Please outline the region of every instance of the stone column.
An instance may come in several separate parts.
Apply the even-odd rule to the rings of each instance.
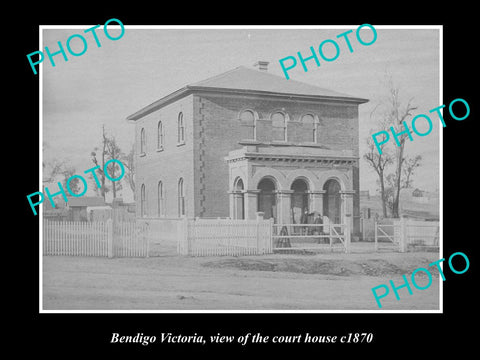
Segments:
[[[309,211],[311,212],[316,211],[322,214],[323,217],[323,200],[324,194],[327,192],[324,190],[318,190],[316,191],[308,191],[309,197]]]
[[[235,191],[230,191],[228,192],[229,196],[229,217],[232,219],[236,218],[234,216],[235,209],[234,211],[235,203]]]
[[[245,199],[244,195],[245,191],[241,190],[235,190],[233,191],[229,191],[230,204],[230,218],[233,219],[239,219],[237,212],[238,202],[242,199],[240,198],[244,197],[244,207],[245,211],[244,215],[246,219],[247,217],[246,212]]]
[[[292,224],[291,213],[291,196],[294,191],[292,190],[276,190],[277,198],[277,223]]]
[[[260,191],[261,190],[246,190],[244,193],[244,201],[245,215],[245,219],[251,220],[255,220],[258,207],[258,195]]]

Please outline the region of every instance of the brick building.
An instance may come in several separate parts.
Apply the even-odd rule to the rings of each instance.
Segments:
[[[255,68],[239,67],[208,79],[184,87],[129,115],[127,120],[135,124],[137,213],[138,217],[213,217],[254,218],[257,211],[264,211],[266,219],[272,217],[279,223],[298,223],[303,210],[319,212],[337,223],[344,220],[354,225],[354,233],[358,233],[359,221],[359,168],[358,105],[369,101],[281,77],[268,73],[266,62],[258,62]]]

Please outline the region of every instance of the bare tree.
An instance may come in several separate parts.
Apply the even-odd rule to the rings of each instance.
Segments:
[[[386,207],[390,207],[392,217],[399,217],[399,201],[400,191],[404,185],[403,177],[407,176],[407,183],[411,183],[411,177],[414,171],[420,164],[421,158],[409,160],[414,162],[409,164],[404,168],[405,159],[404,154],[406,138],[410,135],[404,132],[405,128],[403,122],[411,116],[416,107],[412,105],[413,98],[409,100],[403,107],[399,96],[400,90],[394,83],[391,75],[386,72],[384,85],[387,94],[379,103],[372,112],[370,116],[374,116],[378,118],[377,123],[379,129],[386,132],[391,129],[397,134],[395,142],[397,144],[393,153],[387,151],[386,144],[380,144],[381,155],[374,146],[371,137],[367,140],[368,148],[367,153],[363,156],[374,169],[379,177],[380,189],[382,200],[382,209],[386,217]],[[392,165],[396,168],[393,174],[386,174],[385,167]]]
[[[114,136],[106,137],[106,151],[105,156],[107,157],[107,161],[112,159],[119,160],[123,157],[123,153],[118,145]],[[114,162],[110,162],[107,168],[108,173],[111,178],[116,179],[117,170],[120,169],[118,164]],[[113,198],[116,198],[117,192],[122,189],[121,181],[115,181],[111,180],[111,186]]]
[[[413,98],[408,101],[406,106],[402,107],[399,98],[400,89],[394,85],[391,75],[388,80],[390,107],[390,114],[389,121],[396,133],[401,135],[397,136],[398,146],[396,147],[395,156],[396,169],[394,183],[394,188],[392,208],[392,217],[399,217],[399,201],[400,191],[402,187],[402,169],[405,158],[404,159],[405,140],[410,135],[404,132],[405,128],[403,123],[408,117],[412,116],[412,111],[418,108],[411,105]]]
[[[387,166],[392,163],[393,159],[390,153],[385,148],[384,144],[380,145],[381,146],[382,154],[379,154],[375,145],[371,137],[367,137],[367,151],[364,155],[364,159],[366,160],[368,164],[372,166],[378,176],[378,183],[380,186],[380,194],[381,198],[382,206],[383,217],[387,217],[387,198],[385,190],[385,171]]]
[[[411,158],[407,158],[404,160],[404,164],[403,173],[404,177],[403,181],[402,188],[407,188],[412,187],[412,183],[413,183],[412,179],[411,179],[415,171],[421,164],[422,156],[420,155],[415,156],[417,157]]]
[[[134,144],[133,144],[128,154],[124,154],[122,158],[122,161],[126,169],[125,178],[129,185],[133,193],[134,199],[135,197],[135,165],[134,161],[135,157],[135,148]]]
[[[98,171],[100,175],[100,187],[99,191],[105,202],[106,194],[109,190],[105,184],[105,178],[104,167],[106,162],[105,157],[107,145],[107,139],[105,131],[105,127],[106,126],[102,125],[102,143],[101,147],[95,147],[91,153],[92,161],[96,166],[99,166]],[[97,154],[100,150],[100,159],[97,159]]]
[[[101,196],[106,200],[106,194],[111,190],[114,199],[117,195],[117,191],[121,190],[122,186],[120,181],[111,181],[111,186],[106,185],[106,175],[104,171],[105,165],[108,161],[114,159],[119,160],[123,158],[123,154],[113,135],[108,136],[105,130],[105,126],[102,124],[102,141],[100,147],[95,147],[91,153],[92,161],[96,166],[99,166],[98,173],[99,173],[100,187],[99,191]],[[114,162],[110,162],[107,169],[109,177],[115,179],[119,169],[120,169],[118,164]]]
[[[397,196],[397,178],[396,173],[391,173],[386,176],[385,181],[386,187],[385,191],[386,203],[393,217],[399,217],[395,215],[395,208],[396,204],[399,205],[399,199],[398,199],[400,191],[399,190]],[[422,156],[418,155],[413,158],[407,157],[403,159],[403,166],[402,170],[403,174],[400,184],[400,190],[412,187],[413,183],[412,177],[415,171],[421,164]],[[398,208],[397,213],[398,215]]]
[[[42,180],[44,184],[47,183],[53,183],[62,172],[65,166],[65,161],[61,161],[56,159],[53,159],[53,160],[45,162],[45,161],[42,162],[43,176]]]

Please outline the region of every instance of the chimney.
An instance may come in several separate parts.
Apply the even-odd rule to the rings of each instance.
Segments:
[[[253,66],[257,68],[258,70],[263,71],[268,71],[268,66],[269,62],[267,61],[257,61]]]

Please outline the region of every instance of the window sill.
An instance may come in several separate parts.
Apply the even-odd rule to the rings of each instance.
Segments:
[[[262,142],[252,139],[243,139],[239,141],[239,144],[244,145],[258,145],[262,144]]]
[[[292,142],[291,142],[284,140],[273,140],[269,143],[273,146],[278,145],[282,146],[281,145],[293,146],[296,145]]]
[[[158,149],[157,147],[156,152],[160,152],[164,151],[164,148],[162,147],[159,148]]]
[[[177,145],[177,147],[185,145],[185,142],[180,142],[182,143],[177,143],[176,147]]]
[[[139,157],[145,157],[146,155],[146,153],[144,152],[142,153],[141,154],[140,152]]]

